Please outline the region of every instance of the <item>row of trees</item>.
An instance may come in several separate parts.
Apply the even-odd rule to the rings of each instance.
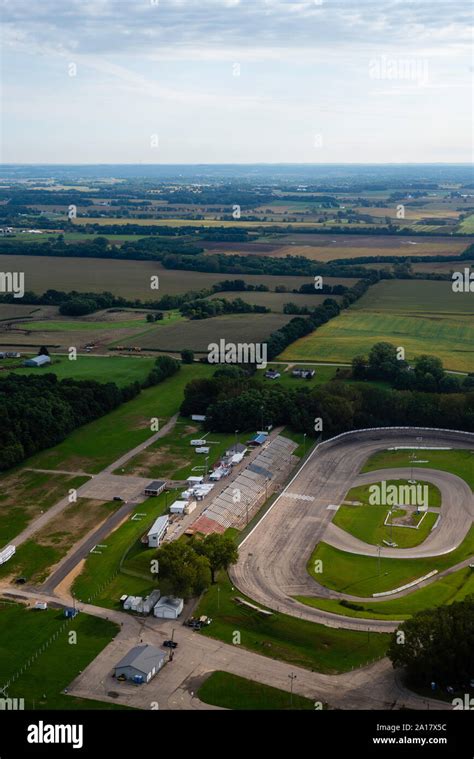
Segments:
[[[356,356],[352,361],[352,375],[354,379],[363,380],[380,380],[387,381],[397,389],[427,392],[455,393],[474,390],[474,374],[470,374],[465,377],[447,373],[444,369],[442,361],[437,357],[424,354],[417,357],[409,364],[401,355],[400,349],[390,343],[380,342],[373,346],[368,357]]]
[[[113,382],[103,383],[92,380],[63,379],[59,381],[56,375],[38,370],[38,374],[23,375],[12,373],[0,378],[0,470],[5,470],[19,463],[36,452],[55,445],[65,439],[73,430],[106,414],[139,394],[142,388],[157,384],[180,370],[180,362],[166,356],[160,356],[142,385],[137,381],[120,388]]]
[[[210,430],[231,432],[236,429],[249,430],[261,425],[290,425],[293,429],[315,436],[315,419],[321,418],[324,438],[354,429],[399,425],[404,426],[432,426],[474,431],[474,392],[444,394],[379,388],[371,386],[356,385],[334,380],[315,389],[302,384],[295,388],[277,384],[264,384],[232,366],[235,372],[233,376],[221,370],[210,378],[191,381],[186,387],[181,412],[185,415],[198,413],[207,415],[206,425]]]
[[[242,313],[268,313],[270,309],[262,305],[250,304],[239,298],[232,300],[228,300],[224,298],[219,298],[215,299],[201,299],[188,302],[181,306],[180,311],[184,316],[192,320],[200,320],[225,314]]]

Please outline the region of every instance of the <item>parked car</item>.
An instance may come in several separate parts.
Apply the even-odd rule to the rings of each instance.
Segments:
[[[26,582],[26,578],[24,577],[19,577],[15,579],[15,583],[18,584],[25,584]]]
[[[170,640],[165,640],[162,645],[169,648],[173,649],[177,648],[178,644],[176,641]]]
[[[125,500],[120,496],[114,496],[113,499],[114,501],[118,501],[122,502]]]

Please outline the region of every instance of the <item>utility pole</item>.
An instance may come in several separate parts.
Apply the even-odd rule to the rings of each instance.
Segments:
[[[217,589],[217,605],[218,611],[220,608],[220,587],[218,584]]]
[[[306,433],[304,433],[303,438],[303,447],[304,449],[303,458],[305,457],[306,447]]]
[[[298,678],[297,677],[292,671],[288,676],[290,680],[290,708],[292,708],[293,700],[293,681]]]
[[[206,468],[206,479],[208,475],[208,462],[209,456],[206,456],[205,460]]]
[[[377,545],[378,553],[378,574],[380,577],[381,569],[381,551],[382,547],[379,545],[378,547]]]

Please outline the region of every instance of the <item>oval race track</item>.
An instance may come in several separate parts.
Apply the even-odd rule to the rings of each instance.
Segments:
[[[345,597],[320,585],[307,573],[306,564],[316,544],[325,539],[344,550],[369,554],[377,549],[330,525],[335,512],[327,507],[340,504],[349,490],[356,484],[373,481],[382,474],[387,480],[407,477],[407,469],[391,469],[359,475],[362,466],[373,453],[395,446],[424,446],[474,449],[474,434],[450,431],[414,428],[393,428],[352,432],[324,442],[316,448],[269,510],[241,544],[239,562],[232,568],[231,578],[240,591],[261,604],[278,611],[330,626],[379,631],[389,631],[396,628],[400,622],[352,618],[326,612],[297,602],[291,596],[308,595],[329,598]],[[384,549],[384,555],[417,557],[443,554],[459,545],[474,520],[474,499],[470,488],[458,477],[442,471],[416,468],[420,479],[428,480],[440,488],[442,495],[442,517],[439,525],[421,545],[412,549]]]

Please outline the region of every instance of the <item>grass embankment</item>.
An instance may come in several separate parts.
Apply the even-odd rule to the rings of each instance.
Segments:
[[[212,673],[198,689],[197,697],[205,703],[233,710],[314,710],[314,701],[294,693],[292,696],[288,692],[222,671],[217,671]]]
[[[364,465],[362,472],[369,472],[377,469],[407,467],[413,466],[414,478],[418,467],[422,467],[450,472],[464,480],[474,491],[474,450],[465,449],[440,450],[405,449],[403,450],[391,450],[381,451],[372,455]],[[412,461],[409,456],[416,454],[416,459]]]
[[[231,584],[226,574],[220,573],[216,584],[207,591],[200,602],[196,614],[210,616],[213,620],[212,624],[202,629],[201,633],[230,644],[234,643],[236,631],[241,635],[240,645],[257,653],[310,669],[331,674],[347,671],[355,667],[361,666],[374,659],[383,657],[389,642],[389,636],[384,634],[368,634],[364,632],[331,628],[276,612],[267,617],[254,610],[239,605],[233,600],[237,596],[244,598]]]

